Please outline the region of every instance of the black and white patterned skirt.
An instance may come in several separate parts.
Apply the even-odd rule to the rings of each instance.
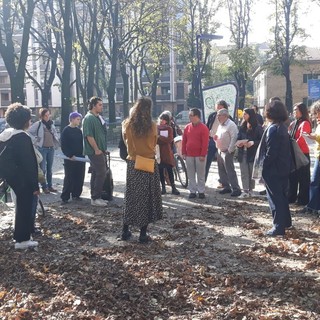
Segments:
[[[158,220],[162,218],[162,202],[158,166],[155,160],[155,168],[154,173],[150,173],[134,169],[135,161],[127,160],[127,181],[124,201],[123,224],[132,225],[140,227],[140,228]]]

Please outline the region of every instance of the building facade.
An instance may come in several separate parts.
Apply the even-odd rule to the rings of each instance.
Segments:
[[[308,79],[320,79],[320,49],[308,48],[307,53],[308,58],[290,66],[293,98],[293,103],[302,102],[309,106],[314,102],[308,98]],[[279,97],[283,101],[285,101],[286,89],[286,84],[285,77],[283,76],[273,74],[270,66],[267,64],[260,67],[253,73],[254,85],[254,102],[259,108],[263,108],[270,98],[275,96]]]

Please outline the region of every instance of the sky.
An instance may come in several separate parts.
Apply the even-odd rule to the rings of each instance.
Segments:
[[[307,34],[311,35],[303,44],[309,47],[315,47],[320,48],[320,6],[309,0],[299,0],[301,11],[299,17],[299,22],[302,28],[304,28]],[[269,21],[269,17],[272,11],[272,6],[267,4],[269,0],[262,0],[253,8],[252,13],[251,30],[249,36],[249,43],[261,43],[267,41],[273,36],[269,33],[270,26]],[[226,12],[224,13],[221,11],[217,18],[221,17],[221,21],[222,25],[216,32],[216,34],[223,35],[224,39],[218,41],[217,45],[225,45],[229,43],[230,34],[228,31],[228,19],[222,19],[226,17]]]

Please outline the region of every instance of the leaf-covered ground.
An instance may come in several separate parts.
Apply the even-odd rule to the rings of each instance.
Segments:
[[[257,319],[261,320],[282,319],[320,319],[320,252],[319,248],[320,220],[317,216],[299,214],[296,208],[292,207],[294,229],[288,230],[286,238],[266,238],[263,233],[270,228],[271,219],[265,199],[252,199],[245,201],[218,196],[215,189],[209,189],[206,201],[189,201],[184,190],[181,197],[169,195],[164,196],[164,219],[149,227],[153,242],[145,245],[138,243],[138,230],[133,229],[133,238],[127,242],[117,241],[116,237],[121,229],[122,201],[121,197],[112,202],[108,209],[92,208],[87,200],[62,206],[57,202],[50,204],[45,217],[38,218],[44,234],[36,239],[40,242],[38,249],[18,251],[13,249],[11,226],[1,228],[0,239],[0,319],[122,319],[152,320],[169,319]],[[1,207],[1,218],[7,217],[9,213]]]

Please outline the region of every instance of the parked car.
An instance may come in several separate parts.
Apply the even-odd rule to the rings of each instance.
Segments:
[[[187,110],[186,110],[179,112],[175,117],[175,122],[178,124],[185,124],[189,123],[190,119],[189,121],[189,111]]]
[[[105,118],[106,123],[107,125],[112,124],[117,124],[117,125],[122,123],[122,118],[120,117],[116,117],[116,121],[111,123],[109,122],[109,118]]]

